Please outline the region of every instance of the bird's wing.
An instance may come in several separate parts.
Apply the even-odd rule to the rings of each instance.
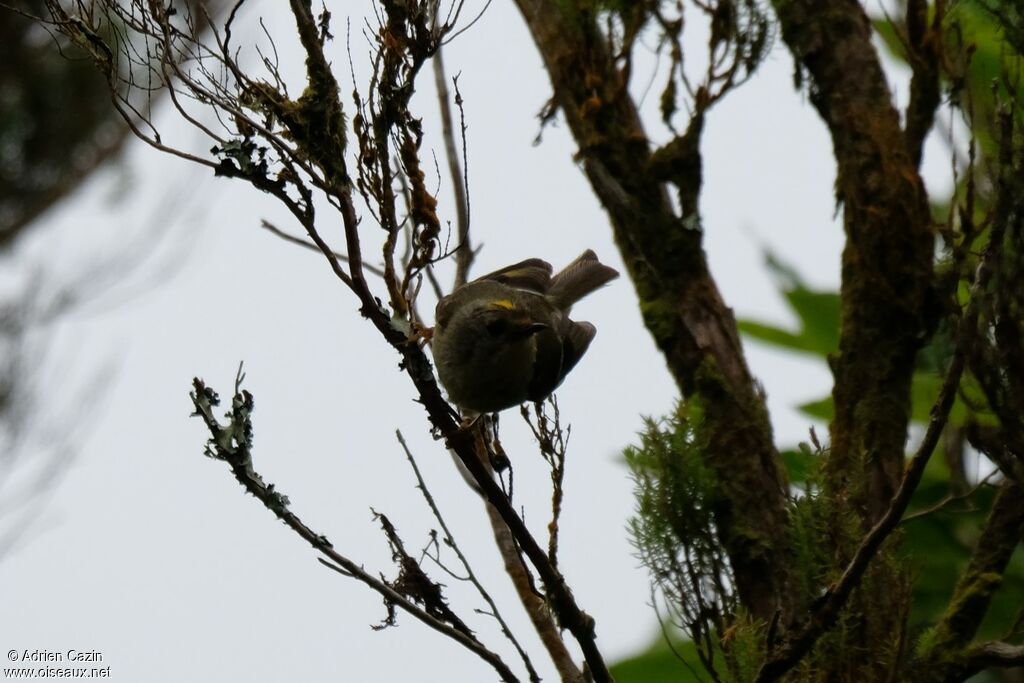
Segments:
[[[533,374],[529,388],[529,398],[533,401],[542,401],[558,387],[572,368],[576,365],[586,351],[596,334],[596,328],[588,322],[576,322],[565,320],[558,334],[553,330],[545,330],[536,334],[537,351]]]
[[[563,355],[560,383],[567,373],[577,364],[588,348],[596,334],[596,327],[588,322],[567,321],[567,324],[563,330]]]
[[[516,288],[543,294],[548,290],[553,269],[550,264],[540,259],[532,258],[509,266],[480,277],[475,281],[489,280],[498,282]]]

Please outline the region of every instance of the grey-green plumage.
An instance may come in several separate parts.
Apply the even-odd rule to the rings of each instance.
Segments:
[[[528,401],[540,401],[550,395],[585,353],[596,333],[596,328],[589,323],[570,320],[568,314],[573,304],[619,275],[617,271],[600,263],[592,251],[588,250],[553,277],[551,265],[540,259],[530,259],[490,273],[464,285],[438,303],[435,313],[433,352],[440,379],[453,403],[466,410],[478,413],[495,412]]]

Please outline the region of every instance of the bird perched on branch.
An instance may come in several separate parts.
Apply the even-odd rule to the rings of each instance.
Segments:
[[[432,346],[438,373],[451,401],[464,411],[479,413],[495,412],[529,401],[542,401],[556,389],[584,354],[596,334],[596,328],[590,323],[570,320],[568,315],[573,304],[618,276],[618,271],[599,262],[593,251],[588,250],[552,277],[552,266],[541,259],[529,259],[483,276],[464,285],[439,301],[436,307]]]

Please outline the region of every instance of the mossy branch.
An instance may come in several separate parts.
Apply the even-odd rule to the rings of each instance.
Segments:
[[[963,676],[968,661],[978,661],[971,653],[977,645],[970,645],[987,612],[995,593],[1002,583],[1002,576],[1017,546],[1024,537],[1024,484],[1007,480],[1001,487],[975,548],[968,566],[959,580],[949,604],[941,619],[921,641],[926,645],[916,656],[916,665],[909,669],[921,673],[919,677],[921,681],[944,680]]]
[[[791,612],[786,545],[786,486],[763,398],[749,372],[733,317],[709,271],[703,249],[699,198],[702,174],[700,132],[711,101],[721,97],[755,69],[768,39],[757,3],[694,3],[700,12],[709,12],[714,34],[709,46],[711,66],[702,83],[693,87],[679,71],[682,61],[678,36],[683,19],[666,17],[667,3],[612,3],[606,18],[589,3],[567,3],[550,0],[516,0],[541,55],[553,86],[553,103],[564,115],[577,145],[584,172],[610,218],[615,239],[637,292],[644,320],[684,397],[700,396],[710,438],[705,457],[722,484],[724,502],[716,520],[731,561],[740,598],[756,617],[769,622],[778,611]],[[684,134],[655,154],[629,89],[630,57],[640,26],[649,21],[665,40],[661,43],[671,54],[673,79],[680,77],[687,92],[692,92],[694,113]],[[674,105],[663,101],[662,114],[668,120],[674,115]],[[670,182],[678,193],[681,214],[672,203]],[[623,31],[604,30],[603,18]],[[665,90],[670,98],[679,91],[671,84]]]
[[[930,420],[923,438],[908,466],[897,490],[885,512],[860,543],[839,579],[816,603],[802,623],[771,658],[764,663],[755,679],[756,683],[767,683],[778,679],[799,662],[810,650],[821,635],[833,626],[851,594],[884,542],[898,526],[923,475],[926,466],[946,426],[966,362],[977,337],[981,295],[993,275],[993,262],[999,252],[1001,237],[995,228],[990,242],[977,268],[968,303],[957,325],[955,348],[938,396],[932,408]]]

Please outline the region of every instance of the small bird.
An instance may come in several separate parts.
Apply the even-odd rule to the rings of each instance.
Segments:
[[[436,308],[432,347],[438,373],[451,401],[464,411],[478,414],[495,412],[529,401],[542,401],[556,389],[584,354],[596,334],[596,328],[590,323],[570,320],[568,315],[573,304],[618,276],[618,271],[599,262],[593,251],[589,249],[553,277],[552,266],[541,259],[533,258],[511,265],[467,283],[439,301]]]

